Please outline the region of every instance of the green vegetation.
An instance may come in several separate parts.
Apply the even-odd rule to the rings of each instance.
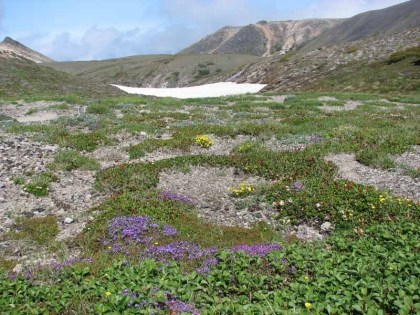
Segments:
[[[390,64],[397,63],[407,58],[414,58],[418,60],[420,59],[420,47],[411,47],[413,48],[409,48],[403,51],[399,51],[392,54],[389,58],[388,64],[389,63]]]
[[[83,156],[77,151],[69,150],[64,150],[57,153],[54,157],[54,161],[47,166],[54,170],[62,170],[71,171],[75,169],[87,170],[91,170],[93,171],[98,170],[100,166],[98,162],[94,159]]]
[[[420,312],[418,255],[420,207],[416,201],[395,197],[390,193],[342,179],[336,179],[338,169],[324,158],[330,154],[353,153],[360,163],[383,171],[398,167],[393,158],[418,144],[419,98],[417,94],[389,94],[319,93],[298,93],[278,103],[268,94],[259,97],[252,95],[206,99],[181,100],[137,97],[106,98],[96,99],[79,97],[76,104],[87,104],[89,112],[72,118],[61,118],[49,124],[12,124],[2,127],[5,132],[23,133],[40,141],[57,144],[60,149],[48,167],[52,170],[96,170],[96,189],[109,196],[106,201],[90,210],[96,218],[87,224],[83,232],[73,239],[61,242],[53,240],[58,233],[57,218],[51,216],[18,219],[15,227],[1,237],[8,241],[25,240],[54,251],[58,247],[81,253],[80,257],[47,267],[28,269],[18,275],[10,271],[15,265],[7,260],[0,262],[0,313],[9,314],[151,314],[191,314],[196,311],[202,314],[413,314]],[[188,172],[193,166],[233,168],[237,174],[260,176],[268,184],[255,187],[248,182],[227,188],[236,202],[250,208],[262,204],[275,209],[280,231],[261,221],[250,228],[217,226],[201,219],[196,212],[196,200],[157,188],[161,171]],[[159,149],[181,149],[185,155],[149,162],[121,164],[101,170],[95,160],[86,157],[86,152],[107,145],[116,145],[113,135],[121,132],[134,136],[143,131],[148,132],[127,149],[131,158],[138,158]],[[281,237],[287,225],[330,221],[334,229],[326,240],[306,244],[293,237]],[[47,173],[14,177],[14,181],[36,194],[38,185],[46,193],[54,175]],[[198,145],[211,151],[225,141],[239,140],[228,155],[190,155],[189,150]],[[323,104],[344,110],[348,101],[361,103],[351,111],[324,112]],[[411,62],[410,57],[390,66]],[[407,175],[415,177],[416,171],[406,169]],[[297,151],[283,150],[300,144]],[[162,137],[170,132],[172,139]],[[117,117],[114,109],[122,114]]]
[[[304,89],[308,91],[352,91],[384,94],[388,93],[392,94],[399,93],[419,93],[420,79],[420,73],[418,64],[420,59],[419,52],[419,48],[410,48],[410,49],[392,54],[389,58],[389,60],[379,61],[371,63],[360,62],[354,62],[344,66],[338,67],[333,73],[318,79],[314,83],[306,85]]]
[[[50,188],[50,183],[58,181],[58,177],[54,174],[45,172],[46,173],[41,173],[32,177],[30,181],[28,183],[24,184],[23,190],[26,192],[30,193],[38,197],[40,197],[48,195]]]
[[[10,232],[7,236],[8,239],[27,239],[32,240],[39,244],[47,245],[54,240],[59,231],[55,216],[45,216],[47,217],[31,218],[18,218],[16,222],[16,232]]]

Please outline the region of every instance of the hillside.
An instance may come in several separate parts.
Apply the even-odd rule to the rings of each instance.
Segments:
[[[185,49],[180,52],[182,54],[227,54],[231,53],[248,54],[263,56],[267,56],[279,51],[286,52],[299,47],[341,22],[339,19],[312,19],[308,20],[268,22],[264,21],[241,27],[225,27],[221,29],[213,34],[207,36],[198,42]]]
[[[36,63],[51,62],[54,61],[46,56],[45,56],[40,53],[35,51],[16,41],[9,37],[5,37],[3,41],[0,44],[0,57],[7,58],[13,58],[15,59],[28,60]]]
[[[142,87],[174,87],[194,85],[197,80],[209,77],[217,73],[222,74],[236,68],[259,60],[259,57],[248,55],[232,55],[164,55],[134,56],[122,58],[98,61],[63,62],[45,63],[46,66],[86,79],[94,79],[104,83]]]
[[[22,60],[14,58],[8,58],[0,57],[0,97],[6,98],[9,97],[23,97],[40,95],[63,96],[73,94],[84,96],[92,96],[96,97],[103,96],[114,96],[126,94],[121,91],[113,87],[100,83],[90,81],[74,77],[68,74],[45,67],[39,65],[27,60]]]
[[[375,91],[379,92],[402,91],[411,91],[418,90],[420,71],[416,57],[411,55],[400,63],[390,64],[388,62],[390,57],[393,53],[400,52],[412,47],[416,47],[420,41],[420,28],[396,33],[377,36],[347,44],[337,45],[308,52],[301,51],[285,55],[279,54],[266,58],[246,67],[239,68],[227,75],[212,77],[210,82],[228,81],[269,84],[265,90],[288,91],[326,90],[347,91]]]
[[[371,11],[359,14],[351,18],[347,19],[323,33],[321,35],[310,42],[304,48],[305,52],[315,49],[325,46],[329,46],[363,39],[374,35],[383,34],[389,34],[420,26],[420,1],[416,0],[412,0],[403,3],[379,10]]]

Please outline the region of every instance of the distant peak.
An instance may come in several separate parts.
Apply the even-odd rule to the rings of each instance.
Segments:
[[[3,43],[16,44],[21,44],[10,37],[6,36],[3,41]]]

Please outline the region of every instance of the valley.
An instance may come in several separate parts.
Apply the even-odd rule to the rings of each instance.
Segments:
[[[418,2],[413,0],[389,8],[363,13],[347,19],[318,19],[276,22],[262,21],[242,27],[226,27],[173,55],[144,55],[102,60],[56,62],[7,37],[0,46],[0,314],[418,314],[420,310],[419,286],[420,154],[420,35]],[[388,31],[389,21],[396,22]]]

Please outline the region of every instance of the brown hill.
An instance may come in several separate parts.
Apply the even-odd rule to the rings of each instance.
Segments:
[[[50,62],[54,61],[46,56],[45,56],[40,53],[35,51],[16,41],[9,37],[5,37],[3,41],[0,44],[0,57],[7,58],[12,58],[24,60],[28,60],[37,63]]]
[[[303,45],[341,22],[343,20],[337,19],[312,19],[308,20],[270,22],[262,21],[242,27],[225,27],[213,34],[207,36],[198,42],[180,52],[182,54],[229,54],[233,53],[242,54],[248,54],[262,56],[268,56],[278,51],[287,52]]]

